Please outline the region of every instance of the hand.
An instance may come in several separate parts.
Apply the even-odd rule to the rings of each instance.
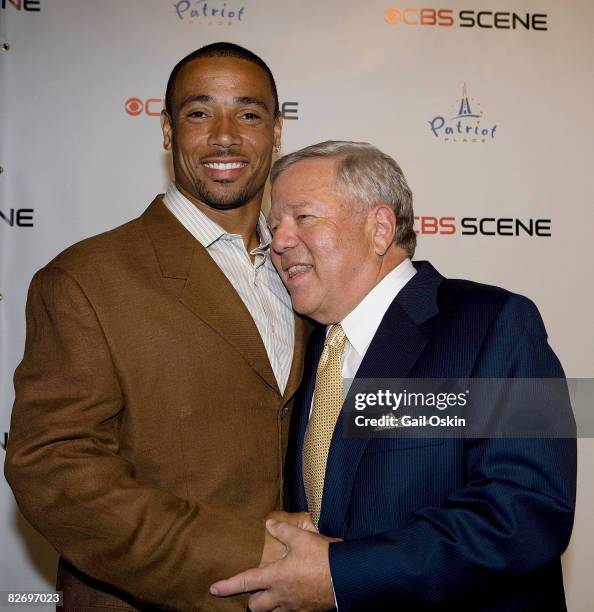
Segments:
[[[317,533],[317,529],[313,523],[310,514],[306,512],[291,513],[280,511],[274,511],[268,514],[267,519],[279,522],[281,521],[305,530]],[[273,536],[266,529],[264,546],[259,567],[263,567],[284,557],[287,553],[287,547]]]
[[[283,511],[272,511],[267,515],[266,519],[278,522],[284,522],[302,529],[316,533],[319,531],[313,523],[310,513],[306,512],[297,512],[291,513]]]
[[[309,612],[328,610],[333,608],[335,603],[329,567],[328,552],[329,543],[341,541],[297,528],[286,523],[269,520],[267,524],[268,532],[287,547],[288,553],[280,560],[258,569],[251,569],[225,580],[219,581],[211,586],[211,594],[218,596],[228,596],[240,593],[259,591],[252,594],[249,600],[249,607],[252,612],[259,612],[299,610]]]

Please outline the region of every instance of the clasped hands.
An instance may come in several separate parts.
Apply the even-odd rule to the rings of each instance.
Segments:
[[[259,568],[250,569],[227,579],[217,582],[211,586],[210,593],[220,597],[250,592],[249,609],[253,612],[279,612],[300,610],[310,612],[334,609],[335,603],[330,572],[328,554],[329,544],[340,540],[319,534],[308,513],[288,513],[279,511],[269,514],[266,521],[266,531],[264,547]]]

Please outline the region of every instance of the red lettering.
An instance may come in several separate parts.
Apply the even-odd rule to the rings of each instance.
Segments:
[[[432,235],[438,233],[438,219],[435,217],[421,217],[421,234],[427,234]]]
[[[440,225],[441,229],[440,234],[445,235],[450,235],[456,233],[455,217],[440,217]]]
[[[424,8],[420,10],[420,25],[436,25],[437,21],[437,15],[435,10],[428,8]]]
[[[438,12],[439,24],[440,26],[449,27],[453,26],[454,22],[453,15],[453,10],[449,9],[439,9]]]

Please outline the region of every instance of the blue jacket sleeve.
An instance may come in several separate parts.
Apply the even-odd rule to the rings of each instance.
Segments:
[[[442,506],[421,508],[411,514],[404,525],[392,531],[330,545],[330,567],[339,610],[343,612],[354,610],[380,609],[389,601],[391,610],[414,602],[429,604],[459,601],[473,593],[495,592],[511,577],[523,577],[557,559],[568,545],[572,527],[575,501],[576,457],[576,438],[527,438],[470,439],[463,442],[465,474],[463,487],[453,492]],[[548,344],[545,329],[537,309],[529,300],[516,295],[510,295],[491,325],[479,352],[472,375],[477,378],[564,378],[562,366]],[[545,403],[555,401],[554,412],[568,423],[574,424],[568,397],[552,399],[545,392],[537,399]]]

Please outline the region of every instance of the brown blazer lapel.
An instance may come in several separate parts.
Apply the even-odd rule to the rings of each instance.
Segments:
[[[285,402],[292,398],[299,386],[302,380],[304,363],[305,351],[311,331],[312,325],[299,315],[294,314],[295,326],[295,344],[292,364],[283,398]]]
[[[180,294],[180,301],[205,323],[219,334],[242,355],[253,369],[269,386],[278,391],[278,386],[259,332],[247,308],[229,281],[210,256],[207,251],[178,221],[169,211],[158,196],[143,214],[141,219],[149,234],[163,276],[167,278],[187,279]]]

